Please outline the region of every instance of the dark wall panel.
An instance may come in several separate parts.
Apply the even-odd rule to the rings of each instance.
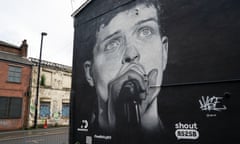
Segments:
[[[70,144],[84,143],[91,144],[99,143],[120,144],[160,144],[187,143],[216,144],[239,143],[236,132],[239,128],[239,111],[238,104],[240,92],[240,52],[239,48],[240,34],[240,1],[236,0],[145,0],[92,0],[81,12],[74,17],[74,40],[72,86],[71,101]],[[160,11],[156,8],[155,3],[160,3]],[[163,62],[166,62],[166,69],[164,70]],[[165,59],[165,53],[166,51],[167,59]],[[125,90],[126,87],[132,90]]]

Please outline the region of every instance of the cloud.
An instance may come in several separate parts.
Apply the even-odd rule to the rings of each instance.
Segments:
[[[72,65],[73,34],[73,19],[71,15],[73,11],[71,1],[48,0],[35,1],[31,0],[11,0],[9,1],[3,1],[0,6],[1,11],[4,11],[4,13],[0,13],[1,20],[0,27],[0,40],[2,40],[19,46],[23,39],[27,39],[28,45],[29,43],[28,56],[30,57],[39,58],[40,43],[41,37],[41,32],[46,32],[49,34],[44,37],[43,46],[42,59],[57,63],[68,65]]]

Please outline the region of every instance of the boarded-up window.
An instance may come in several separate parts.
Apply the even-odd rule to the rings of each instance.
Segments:
[[[42,102],[41,100],[40,105],[40,117],[50,117],[50,102]]]
[[[22,68],[20,67],[13,66],[9,66],[8,73],[8,81],[11,82],[15,82],[20,83],[21,82],[21,78]]]
[[[22,109],[22,98],[8,97],[0,97],[0,118],[19,118],[21,117]]]
[[[69,110],[70,106],[69,103],[62,103],[62,117],[64,118],[68,118],[69,116],[69,112],[70,108]]]

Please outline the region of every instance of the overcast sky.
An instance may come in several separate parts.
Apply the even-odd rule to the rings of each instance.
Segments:
[[[43,41],[42,60],[46,60],[52,62],[72,66],[73,36],[73,19],[71,16],[72,12],[85,0],[6,0],[1,2],[0,7],[0,40],[4,41],[17,46],[20,46],[23,40],[26,39],[28,44],[28,57],[40,58],[39,57],[41,36],[41,32],[47,32],[48,35],[44,37]]]

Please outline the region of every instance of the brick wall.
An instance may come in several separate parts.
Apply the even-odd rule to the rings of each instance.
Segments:
[[[27,65],[16,64],[8,62],[2,61],[0,61],[0,68],[1,66],[0,73],[0,96],[9,97],[17,97],[22,98],[22,117],[19,119],[0,119],[0,130],[4,130],[17,129],[27,126],[26,125],[28,114],[28,101],[29,97],[27,95],[29,87],[31,75],[31,66]],[[8,66],[11,65],[18,66],[22,68],[21,82],[20,83],[16,83],[8,82]]]

